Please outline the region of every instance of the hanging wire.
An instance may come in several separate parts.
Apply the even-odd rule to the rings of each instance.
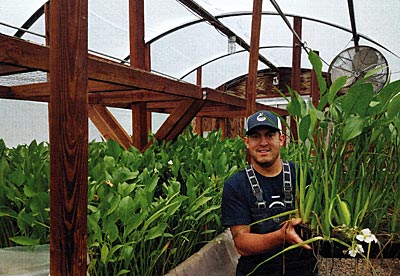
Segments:
[[[16,30],[25,32],[39,37],[45,38],[45,35],[44,35],[30,31],[27,29],[22,28],[10,25],[6,23],[0,22],[0,25],[7,26],[5,27],[11,28]]]

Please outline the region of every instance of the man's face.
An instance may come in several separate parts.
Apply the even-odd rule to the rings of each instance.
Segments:
[[[274,164],[277,160],[280,161],[280,148],[283,144],[284,140],[284,135],[281,135],[280,132],[273,128],[265,127],[261,127],[255,129],[244,138],[244,141],[247,148],[250,156],[255,164],[265,168],[269,167]]]

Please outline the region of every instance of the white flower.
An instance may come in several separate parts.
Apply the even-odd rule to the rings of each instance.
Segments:
[[[371,233],[370,229],[366,228],[366,229],[361,230],[361,234],[357,235],[356,238],[357,240],[366,242],[367,243],[371,243],[373,240],[376,244],[377,243],[377,239],[375,235]]]
[[[169,165],[173,165],[173,161],[171,160],[169,160],[168,163]]]
[[[355,257],[357,253],[363,253],[364,251],[363,247],[359,244],[355,244],[355,247],[351,248],[348,252],[348,253],[351,257]]]

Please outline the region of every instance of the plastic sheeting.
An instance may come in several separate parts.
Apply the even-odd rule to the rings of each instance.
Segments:
[[[5,248],[0,249],[0,275],[5,276],[45,276],[49,275],[50,271],[50,247],[47,243],[46,245],[30,246],[21,246]]]
[[[199,16],[195,14],[176,0],[145,0],[145,41],[151,43],[151,67],[154,72],[195,84],[195,69],[202,64],[202,86],[215,88],[228,81],[242,75],[247,74],[249,54],[237,44],[235,53],[228,54],[228,38],[208,23],[200,20]],[[344,49],[354,46],[347,1],[295,0],[277,0],[282,12],[286,14],[289,22],[293,23],[293,15],[304,17],[302,28],[302,40],[308,48],[318,51],[323,61],[323,70],[327,70],[331,61]],[[374,47],[384,55],[388,62],[392,80],[400,79],[400,52],[398,46],[400,42],[400,0],[377,1],[373,0],[354,1],[354,9],[357,32],[361,35],[359,44]],[[124,60],[129,54],[128,0],[89,0],[89,50],[97,54],[112,57],[116,60]],[[278,67],[291,67],[292,45],[292,33],[270,1],[264,0],[261,30],[260,53]],[[250,44],[252,0],[197,0],[196,2]],[[9,26],[20,27],[46,0],[2,0],[0,12],[0,32],[9,35],[15,35],[16,29]],[[13,123],[18,132],[13,129],[3,130],[12,115],[18,117],[23,109],[16,104],[6,119],[2,113],[0,120],[0,138],[5,136],[4,132],[8,130],[7,136],[12,136],[14,140],[5,143],[14,145],[22,140],[27,143],[33,139],[37,120],[33,116],[25,117],[26,123],[32,127],[21,130],[17,124]],[[26,33],[21,38],[44,44],[44,15],[28,29],[33,33]],[[302,53],[302,68],[310,68],[306,53]],[[0,77],[0,85],[10,85],[10,77]],[[164,118],[153,116],[154,125],[159,126]],[[122,125],[130,127],[130,121],[120,121]],[[263,64],[259,63],[259,70],[267,67]],[[91,137],[99,137],[95,131]],[[178,27],[195,22],[184,28]],[[1,110],[6,103],[0,102]],[[179,30],[168,33],[175,28]],[[29,103],[33,107],[37,103]],[[129,114],[123,117],[130,118]]]

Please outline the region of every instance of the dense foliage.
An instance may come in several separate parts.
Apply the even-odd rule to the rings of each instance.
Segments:
[[[220,221],[221,192],[225,179],[245,165],[245,149],[241,139],[221,139],[221,132],[212,132],[204,139],[188,130],[173,142],[156,142],[143,153],[133,148],[124,151],[115,141],[89,143],[88,212],[88,234],[89,272],[95,275],[162,275],[191,255],[223,230]],[[321,240],[336,241],[347,247],[351,256],[361,252],[356,239],[375,241],[371,233],[385,234],[386,239],[393,239],[400,230],[400,137],[400,81],[389,83],[378,93],[374,93],[372,85],[365,81],[368,75],[353,86],[344,94],[340,92],[346,81],[344,77],[340,78],[328,88],[322,76],[320,60],[312,52],[310,58],[319,79],[321,100],[318,106],[309,105],[292,89],[287,110],[296,123],[298,139],[290,134],[291,142],[282,151],[283,158],[293,161],[298,164],[297,213],[316,235],[306,242]],[[0,139],[0,247],[49,243],[49,147],[46,143],[25,145],[9,149]]]
[[[370,229],[375,234],[379,233],[378,239],[385,241],[397,238],[400,231],[400,106],[400,80],[389,83],[378,93],[374,93],[372,84],[368,82],[369,72],[343,94],[342,89],[346,81],[346,77],[340,77],[328,88],[322,74],[322,62],[312,51],[309,58],[314,67],[319,83],[321,98],[318,106],[307,105],[297,92],[289,89],[291,95],[287,109],[290,115],[297,123],[298,140],[289,144],[287,151],[289,158],[299,164],[298,211],[304,222],[310,225],[313,231],[318,233],[326,240],[334,240],[343,244],[349,248],[349,255],[358,247],[356,239],[362,229]],[[311,169],[311,185],[307,185],[307,178]]]
[[[120,275],[124,273],[134,275],[162,275],[192,254],[222,231],[220,220],[220,209],[222,185],[225,179],[245,164],[244,147],[240,139],[231,139],[221,140],[221,132],[212,132],[205,139],[188,131],[172,143],[155,143],[143,153],[132,147],[129,151],[123,150],[115,141],[89,143],[89,164],[88,249],[90,258],[89,271],[96,275]],[[29,145],[23,145],[10,149],[0,139],[0,212],[1,246],[11,246],[16,244],[29,245],[49,242],[49,149],[47,144],[33,142]]]

